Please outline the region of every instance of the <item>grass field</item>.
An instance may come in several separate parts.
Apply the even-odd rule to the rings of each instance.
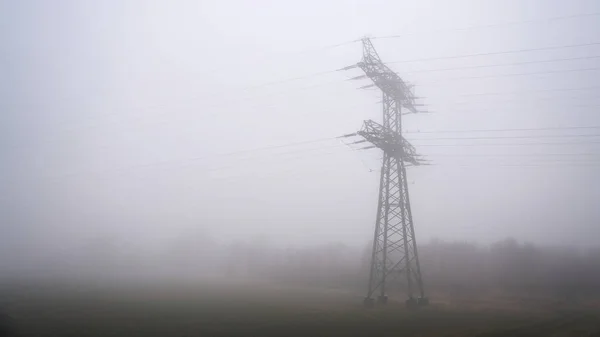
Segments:
[[[3,325],[8,327],[18,336],[146,336],[408,336],[600,336],[600,308],[594,303],[563,303],[550,299],[529,299],[505,297],[453,298],[434,293],[430,307],[408,312],[400,299],[368,310],[361,305],[362,298],[359,293],[350,291],[302,289],[260,284],[231,285],[222,284],[160,286],[156,285],[122,285],[118,287],[96,286],[57,285],[5,287],[0,292],[0,308],[3,312]]]

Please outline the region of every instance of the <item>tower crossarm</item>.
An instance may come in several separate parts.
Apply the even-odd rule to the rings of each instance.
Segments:
[[[415,165],[419,165],[419,159],[415,148],[400,134],[391,130],[372,120],[365,121],[361,130],[356,133],[362,137],[367,141],[371,143],[375,146],[381,149],[389,155]]]
[[[363,59],[357,65],[373,82],[382,92],[395,100],[398,104],[398,106],[402,106],[412,113],[418,112],[415,106],[415,98],[411,91],[409,86],[392,70],[382,62],[371,42],[369,38],[363,38]]]

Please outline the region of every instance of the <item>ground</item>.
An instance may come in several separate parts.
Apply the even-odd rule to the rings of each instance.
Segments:
[[[7,331],[2,332],[2,325],[7,326],[17,336],[145,336],[390,336],[600,336],[600,306],[592,301],[567,303],[549,298],[531,298],[504,296],[485,296],[453,298],[439,294],[433,297],[429,307],[410,312],[405,308],[399,296],[387,305],[369,309],[362,307],[362,297],[356,291],[329,289],[304,289],[264,284],[247,283],[234,285],[222,283],[218,284],[127,285],[111,286],[64,284],[5,286],[0,291],[0,308],[3,312],[0,334],[10,335]]]

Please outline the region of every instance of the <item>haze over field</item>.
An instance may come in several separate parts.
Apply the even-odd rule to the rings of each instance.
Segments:
[[[361,43],[352,42],[368,33],[384,61],[410,83],[430,114],[404,116],[405,135],[433,165],[409,169],[410,191],[418,242],[426,243],[435,238],[486,245],[510,237],[535,244],[586,249],[597,245],[600,234],[600,182],[596,158],[600,155],[598,101],[599,20],[600,4],[596,1],[303,1],[177,1],[161,2],[133,1],[3,1],[0,5],[2,71],[0,109],[0,190],[0,278],[16,273],[40,275],[77,271],[84,265],[99,272],[115,261],[128,266],[160,265],[166,272],[182,261],[200,270],[236,254],[234,248],[244,246],[321,252],[323,246],[345,245],[353,254],[347,259],[358,269],[373,233],[381,152],[343,144],[335,137],[356,131],[365,119],[381,120],[378,91],[356,89],[368,81],[347,81],[360,71],[333,71],[360,61]]]
[[[0,301],[0,337],[17,336],[304,336],[600,336],[600,108],[600,0],[428,0],[412,1],[356,0],[304,1],[246,0],[0,1]],[[401,113],[402,125],[390,123]]]

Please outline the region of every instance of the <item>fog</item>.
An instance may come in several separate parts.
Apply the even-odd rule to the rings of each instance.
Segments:
[[[563,275],[587,273],[576,285],[599,284],[600,182],[597,175],[600,152],[598,103],[599,1],[300,1],[27,1],[0,1],[0,52],[2,56],[0,89],[0,278],[64,278],[126,281],[229,277],[363,288],[376,211],[381,151],[365,150],[336,137],[357,131],[365,119],[381,120],[380,92],[357,89],[369,82],[347,80],[361,71],[335,71],[361,61],[360,37],[370,36],[382,59],[410,84],[430,113],[402,116],[405,135],[432,165],[408,169],[412,210],[426,285],[456,291],[456,284],[491,288],[512,286],[506,270],[518,270],[521,290],[536,279],[551,291],[576,281]]]

